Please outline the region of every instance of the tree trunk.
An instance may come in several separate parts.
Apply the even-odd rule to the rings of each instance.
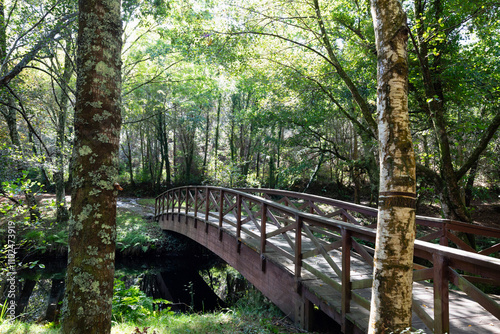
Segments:
[[[369,326],[369,333],[399,333],[411,326],[413,247],[415,236],[415,217],[416,187],[415,162],[409,121],[407,95],[408,89],[408,67],[406,50],[408,35],[406,16],[398,0],[371,0],[372,15],[374,24],[378,55],[377,78],[378,86],[377,93],[379,145],[380,149],[380,177],[378,221],[374,260],[374,271]]]
[[[59,102],[59,106],[56,143],[56,163],[57,169],[54,174],[54,178],[56,191],[56,205],[57,211],[56,215],[58,223],[66,223],[68,219],[68,211],[66,205],[65,194],[64,171],[65,170],[64,155],[63,151],[65,142],[65,134],[67,115],[68,112],[69,92],[68,86],[73,72],[72,62],[69,56],[71,45],[69,40],[67,40],[66,45],[68,49],[65,54],[64,70],[61,82],[61,92]]]
[[[114,186],[118,176],[118,157],[121,120],[120,102],[121,90],[121,61],[122,31],[120,14],[121,6],[119,0],[79,0],[79,13],[76,98],[74,127],[75,131],[75,153],[69,243],[69,249],[62,333],[109,333],[111,329],[111,308],[113,292],[116,227],[116,203],[117,191]]]
[[[0,108],[1,112],[5,119],[9,132],[9,136],[11,140],[11,144],[15,146],[20,147],[20,140],[18,131],[17,126],[16,113],[17,113],[15,109],[11,107],[14,102],[12,96],[5,87],[1,87],[1,97],[8,106],[1,105]],[[0,2],[0,66],[4,63],[6,57],[7,51],[7,31],[5,21],[5,10],[4,1],[2,0]],[[0,73],[2,76],[6,74],[7,70],[5,65],[3,73]]]
[[[208,148],[209,141],[210,123],[210,108],[207,108],[206,120],[205,137],[204,150],[204,154],[202,170],[202,176],[205,176],[207,169]]]
[[[128,165],[128,169],[130,177],[130,182],[133,188],[134,186],[135,188],[135,183],[133,171],[133,162],[131,148],[131,144],[129,135],[129,131],[126,132],[127,147],[127,151],[126,152],[124,148],[123,150],[125,155],[127,159]]]

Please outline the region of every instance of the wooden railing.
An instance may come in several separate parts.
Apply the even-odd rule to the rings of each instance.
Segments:
[[[484,255],[498,254],[500,250],[500,229],[446,219],[437,218],[422,216],[416,216],[416,223],[418,227],[417,235],[417,239],[422,241],[439,242],[439,244],[446,246],[452,245],[464,250],[478,253]],[[378,210],[374,208],[319,196],[282,190],[257,188],[242,188],[237,190],[253,194],[275,201],[284,205],[293,207],[302,212],[308,212],[325,217],[336,217],[354,224],[372,228],[376,228],[377,223],[376,219]],[[484,244],[478,243],[477,249],[472,248],[471,245],[463,241],[457,234],[466,234],[473,235],[477,237],[486,237],[488,242]]]
[[[261,254],[261,265],[264,269],[266,258],[271,254],[277,254],[293,263],[293,272],[299,285],[305,272],[311,273],[342,294],[342,315],[344,320],[350,312],[351,302],[355,302],[366,309],[370,309],[370,301],[357,292],[361,289],[369,289],[373,283],[371,278],[355,280],[351,276],[351,266],[354,260],[363,261],[368,266],[373,266],[373,249],[376,233],[373,227],[376,209],[317,196],[275,190],[257,189],[245,189],[235,190],[216,187],[191,186],[172,189],[157,197],[155,209],[157,219],[185,215],[194,217],[194,221],[218,226],[220,235],[225,231],[234,235],[238,241],[246,244]],[[416,239],[415,248],[414,282],[432,280],[433,288],[434,316],[429,315],[420,304],[414,301],[413,310],[427,326],[436,333],[448,333],[450,328],[449,311],[449,283],[453,284],[490,313],[500,320],[500,307],[498,303],[480,290],[473,283],[495,286],[500,284],[500,259],[483,255],[498,252],[498,244],[478,254]],[[461,223],[430,218],[418,217],[418,224],[436,229],[426,236],[423,240],[450,240],[461,245],[452,235],[456,231],[485,235],[485,229],[466,226]],[[312,264],[311,258],[319,258],[327,264],[331,270],[328,276]],[[336,263],[333,252],[341,250],[340,266]],[[492,235],[498,238],[499,234],[496,229]],[[252,194],[260,194],[265,198]]]

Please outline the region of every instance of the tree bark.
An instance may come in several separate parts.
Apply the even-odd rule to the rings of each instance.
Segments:
[[[408,65],[406,48],[408,36],[405,14],[398,0],[371,0],[372,15],[375,31],[378,56],[377,77],[378,87],[377,91],[378,125],[380,156],[380,177],[378,222],[374,261],[374,271],[369,326],[369,333],[399,333],[411,326],[413,247],[415,236],[416,168],[408,114]]]
[[[122,30],[120,14],[121,5],[120,0],[79,0],[78,48],[77,59],[77,82],[74,127],[75,131],[73,183],[69,241],[69,249],[62,333],[109,333],[111,328],[111,308],[113,292],[116,228],[116,203],[117,191],[114,186],[118,175],[118,154],[121,123],[120,101],[121,91],[121,66]]]

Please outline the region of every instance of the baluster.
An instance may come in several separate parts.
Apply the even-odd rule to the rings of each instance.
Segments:
[[[237,215],[236,219],[237,227],[236,233],[237,241],[237,252],[240,253],[241,249],[241,224],[242,204],[242,199],[240,194],[237,194]]]
[[[166,202],[165,198],[167,194],[164,193],[161,198],[161,202],[158,204],[161,205],[161,209],[159,208],[160,213],[163,215],[165,214],[165,202]]]
[[[174,193],[172,190],[169,194],[170,203],[171,205],[171,210],[169,206],[167,210],[171,212],[171,218],[173,222],[173,217],[175,205],[175,200]]]
[[[341,231],[342,237],[342,332],[347,333],[349,327],[352,327],[352,324],[346,318],[346,314],[350,312],[350,303],[352,295],[351,283],[350,278],[350,262],[352,242],[351,236],[351,232],[342,227]]]
[[[433,254],[434,270],[433,272],[434,276],[434,334],[440,334],[449,333],[449,302],[448,277],[447,260],[439,254]]]
[[[156,197],[155,202],[155,221],[159,220],[158,219],[159,214],[158,209],[158,207],[159,197]]]
[[[220,194],[219,213],[219,240],[222,240],[222,231],[223,219],[224,213],[223,215],[224,203],[224,193],[223,189],[220,189]]]
[[[295,265],[295,272],[296,286],[296,290],[298,293],[299,285],[299,281],[301,277],[302,259],[302,237],[303,219],[300,215],[296,215],[296,223],[295,246],[295,261],[294,259]]]
[[[209,194],[210,192],[208,187],[206,187],[206,193],[205,218],[205,232],[208,233],[208,229],[209,215]]]
[[[189,198],[190,192],[190,188],[188,187],[186,188],[186,192],[185,209],[185,222],[187,225],[188,221],[187,217],[188,215]]]
[[[262,209],[261,207],[262,212],[261,219],[261,240],[260,244],[261,256],[261,270],[265,272],[265,257],[266,237],[266,233],[267,213],[267,204],[263,203],[262,203]]]
[[[180,222],[180,215],[182,203],[182,188],[179,188],[178,201],[178,222]]]
[[[195,186],[194,191],[195,196],[194,203],[194,227],[197,228],[197,224],[198,216],[197,218],[198,212],[198,187]]]
[[[161,215],[165,214],[165,198],[166,194],[164,192],[159,199],[158,206],[158,211],[159,215]]]
[[[442,234],[440,238],[440,245],[447,246],[448,246],[448,239],[447,235],[448,231],[448,220],[443,220],[442,223]]]

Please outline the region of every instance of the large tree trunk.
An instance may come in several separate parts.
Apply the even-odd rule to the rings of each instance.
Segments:
[[[75,131],[75,154],[70,227],[68,262],[65,297],[65,309],[61,333],[109,333],[111,328],[111,308],[113,291],[116,229],[116,195],[115,184],[118,174],[118,155],[121,120],[120,106],[121,86],[121,39],[122,31],[120,15],[120,0],[79,0],[79,15],[76,98],[74,127]]]
[[[398,333],[411,326],[413,247],[415,236],[415,215],[416,191],[415,160],[410,129],[407,98],[408,84],[407,42],[408,36],[406,17],[398,0],[371,0],[372,15],[374,24],[378,56],[377,76],[378,86],[377,92],[379,145],[380,149],[380,177],[378,222],[374,261],[374,276],[369,325],[369,333]]]

